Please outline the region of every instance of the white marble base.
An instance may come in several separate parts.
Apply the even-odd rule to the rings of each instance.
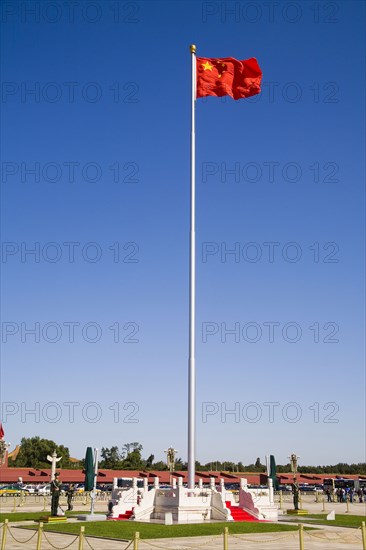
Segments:
[[[87,514],[83,515],[78,515],[77,518],[78,520],[83,521],[106,521],[106,515],[104,514]]]

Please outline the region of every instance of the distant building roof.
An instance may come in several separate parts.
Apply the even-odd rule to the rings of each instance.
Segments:
[[[159,477],[159,482],[163,484],[169,484],[171,480],[171,476],[177,478],[182,478],[185,484],[188,480],[188,475],[187,471],[179,471],[172,474],[168,471],[122,470],[118,470],[100,469],[98,472],[97,483],[112,483],[114,477],[122,477],[131,478],[135,477],[148,479],[148,483],[154,483],[154,478]],[[4,466],[0,468],[0,483],[9,483],[16,482],[20,476],[24,483],[43,483],[49,481],[51,473],[51,468],[45,468],[40,469],[32,468],[26,468],[8,467]],[[258,485],[266,482],[267,476],[262,473],[238,473],[238,474],[216,471],[204,471],[195,473],[195,483],[201,478],[204,484],[208,484],[211,477],[215,478],[215,484],[220,483],[221,478],[226,483],[240,483],[240,478],[246,478],[249,485]],[[340,476],[336,474],[298,474],[297,479],[298,483],[317,484],[322,484],[324,479],[334,477],[342,477],[350,479],[356,479],[361,476],[355,475]],[[85,477],[82,469],[60,469],[60,479],[64,482],[83,482]],[[280,484],[291,484],[294,476],[290,473],[277,475]]]
[[[20,449],[21,446],[19,445],[17,445],[13,451],[9,452],[8,453],[8,458],[11,458],[13,461],[18,456]]]

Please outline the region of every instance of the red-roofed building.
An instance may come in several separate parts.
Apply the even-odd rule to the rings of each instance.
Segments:
[[[15,483],[20,478],[26,483],[32,483],[36,484],[48,482],[50,480],[51,468],[45,468],[43,469],[8,467],[4,465],[0,469],[0,484],[9,483]],[[170,471],[119,470],[99,469],[97,482],[103,484],[111,484],[114,477],[119,477],[131,478],[135,477],[142,478],[147,478],[149,484],[154,484],[154,478],[159,477],[160,484],[170,484],[171,478]],[[225,472],[210,471],[196,472],[195,481],[198,485],[198,480],[202,479],[203,484],[209,484],[211,477],[215,478],[215,483],[219,484],[222,478],[225,484],[239,484],[241,478],[246,478],[249,485],[265,485],[267,482],[267,475],[262,473],[255,473],[251,472],[234,474]],[[354,475],[341,476],[336,474],[303,474],[297,473],[297,480],[299,484],[317,485],[322,483],[325,478],[333,478],[357,479],[362,476]],[[59,468],[61,481],[69,484],[69,482],[80,483],[84,482],[84,474],[82,469],[63,469]],[[293,477],[292,473],[277,474],[280,485],[287,485],[292,483]],[[188,474],[185,470],[172,473],[173,478],[182,478],[184,484],[188,482]]]

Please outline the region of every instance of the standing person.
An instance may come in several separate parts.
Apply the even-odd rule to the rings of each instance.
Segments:
[[[60,493],[61,482],[59,479],[59,472],[57,472],[56,471],[54,480],[51,481],[51,515],[53,516],[57,516],[58,514],[59,501]]]
[[[299,510],[299,492],[300,494],[299,486],[297,482],[296,477],[294,477],[294,481],[292,485],[293,498],[294,508],[295,510]]]
[[[73,510],[73,506],[72,502],[75,490],[75,487],[73,483],[70,483],[67,492],[67,497],[68,511],[69,511]]]
[[[331,502],[331,493],[329,487],[326,491],[327,501],[330,502]]]

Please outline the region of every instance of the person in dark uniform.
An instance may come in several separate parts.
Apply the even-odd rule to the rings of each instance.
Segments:
[[[294,477],[294,481],[292,485],[293,498],[294,508],[295,510],[299,510],[299,492],[300,494],[299,486],[296,480],[296,477]]]
[[[60,493],[61,482],[59,479],[59,472],[57,472],[56,471],[54,480],[52,480],[50,486],[51,484],[50,490],[51,488],[51,515],[53,516],[57,516],[58,514],[59,501]]]
[[[73,506],[72,502],[75,491],[75,488],[73,483],[70,483],[67,492],[67,497],[68,511],[69,511],[73,510]]]

